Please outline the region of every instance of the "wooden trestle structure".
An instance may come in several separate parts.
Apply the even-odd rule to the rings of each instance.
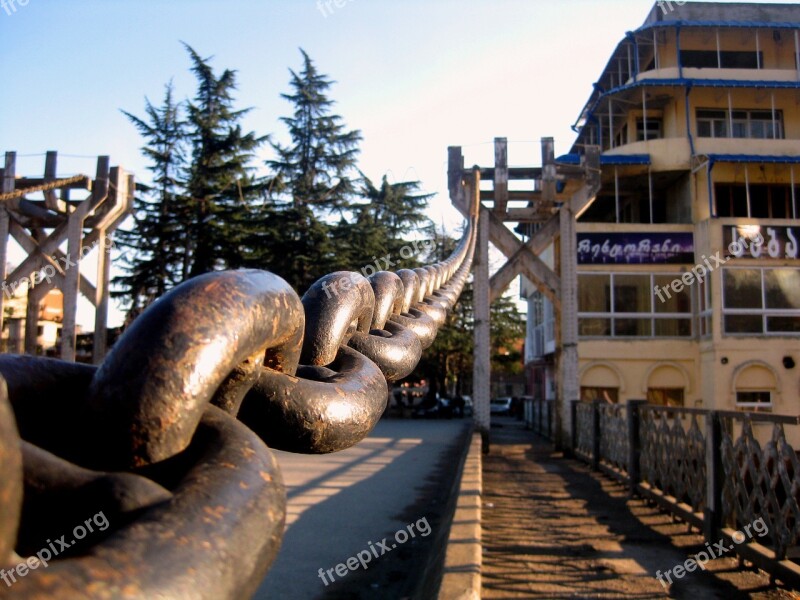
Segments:
[[[554,138],[543,138],[541,142],[542,167],[508,167],[508,138],[495,138],[495,166],[465,168],[461,147],[448,147],[448,185],[451,202],[464,215],[478,194],[480,203],[480,215],[473,270],[474,286],[475,351],[473,378],[474,421],[478,430],[488,439],[489,426],[490,375],[489,304],[500,297],[516,276],[523,275],[553,303],[556,320],[556,361],[558,377],[558,434],[570,431],[568,401],[578,398],[577,311],[577,260],[576,219],[594,199],[600,188],[600,152],[597,146],[587,147],[579,165],[558,163],[554,158]],[[488,259],[488,242],[495,245],[507,259],[506,263],[490,277]],[[524,224],[529,237],[524,243],[505,225],[510,222]],[[554,244],[555,269],[551,269],[539,256],[550,244]],[[527,182],[525,191],[509,190],[509,181]],[[492,189],[480,189],[483,181],[492,181]]]
[[[11,283],[14,291],[24,280],[28,289],[24,349],[26,353],[36,354],[37,330],[41,301],[54,288],[63,293],[63,317],[60,356],[66,360],[76,360],[76,323],[78,294],[85,296],[94,307],[95,321],[93,362],[100,363],[107,350],[107,324],[109,297],[110,253],[113,232],[132,210],[134,178],[119,167],[111,167],[108,155],[98,157],[95,177],[80,175],[64,178],[57,177],[57,152],[47,152],[43,177],[16,177],[16,152],[6,152],[4,167],[0,171],[0,276],[6,290]],[[94,286],[81,272],[81,260],[90,249],[98,248],[96,282]],[[26,253],[24,260],[7,274],[8,244],[12,237]],[[3,328],[5,294],[0,293],[0,332]],[[81,199],[72,199],[74,192],[89,192]],[[42,199],[29,199],[28,195],[41,194]]]

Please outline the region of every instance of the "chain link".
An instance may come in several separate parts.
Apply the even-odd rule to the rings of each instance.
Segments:
[[[18,573],[13,585],[0,587],[0,596],[32,598],[241,598],[253,594],[280,547],[285,517],[285,492],[277,464],[268,447],[302,453],[334,452],[357,444],[372,430],[387,406],[388,384],[411,374],[459,296],[471,269],[476,227],[469,222],[460,243],[447,259],[427,267],[363,275],[343,270],[317,280],[301,299],[282,278],[262,270],[213,272],[182,283],[153,304],[127,329],[99,367],[28,356],[0,356],[0,505],[4,518],[0,530],[0,557],[6,572]],[[23,577],[15,567],[57,536],[102,510],[111,527],[54,557],[48,567],[27,568]]]

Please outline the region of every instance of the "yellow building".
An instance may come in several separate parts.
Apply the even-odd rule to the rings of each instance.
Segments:
[[[577,137],[571,152],[556,161],[576,164],[585,145],[601,146],[602,190],[578,221],[579,374],[582,398],[619,402],[643,397],[654,403],[721,409],[763,410],[781,414],[800,414],[800,259],[800,9],[798,5],[657,2],[642,27],[625,35],[612,54],[575,126]],[[529,303],[529,327],[526,357],[537,397],[555,398],[552,314],[548,301],[530,288],[522,290]]]
[[[2,334],[0,338],[0,352],[19,354],[24,353],[25,339],[26,314],[28,299],[28,286],[24,284],[19,288],[15,288],[13,294],[7,285],[4,289],[6,300],[4,306],[5,315]],[[37,354],[47,354],[52,352],[60,345],[61,330],[63,318],[63,296],[59,290],[51,290],[44,296],[38,310],[38,320],[36,334]]]

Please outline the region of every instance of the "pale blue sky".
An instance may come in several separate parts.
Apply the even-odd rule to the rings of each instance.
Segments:
[[[337,81],[330,93],[348,126],[363,131],[361,169],[376,181],[387,171],[391,180],[420,179],[427,191],[440,193],[431,208],[431,217],[452,227],[460,221],[446,195],[447,145],[463,145],[467,164],[491,164],[493,137],[508,136],[511,164],[539,164],[539,138],[554,136],[557,154],[567,152],[574,138],[571,128],[611,52],[625,32],[641,25],[653,3],[645,0],[344,0],[324,17],[316,0],[34,0],[21,7],[17,0],[16,13],[0,9],[0,149],[18,151],[18,173],[34,175],[42,171],[44,159],[45,150],[80,156],[111,155],[112,165],[120,165],[146,180],[139,137],[119,109],[142,115],[145,96],[159,104],[165,83],[173,78],[179,98],[193,95],[194,85],[187,56],[179,41],[190,43],[202,56],[214,56],[213,67],[237,69],[239,107],[255,107],[244,122],[248,128],[283,139],[286,133],[278,118],[291,110],[278,94],[288,91],[288,68],[300,68],[299,46],[305,48],[321,71]],[[62,158],[59,172],[94,173],[93,158]]]

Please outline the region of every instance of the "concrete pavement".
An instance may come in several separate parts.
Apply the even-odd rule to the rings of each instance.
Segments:
[[[723,557],[707,563],[705,571],[694,571],[664,587],[655,576],[667,571],[704,549],[702,536],[639,499],[630,499],[624,486],[591,470],[579,461],[565,459],[553,450],[550,443],[524,429],[521,423],[505,418],[493,419],[491,450],[483,459],[482,539],[483,543],[482,599],[516,598],[553,600],[559,598],[684,598],[692,600],[755,598],[765,600],[797,598],[794,593],[771,586],[767,574],[739,569],[735,558]]]
[[[313,456],[276,452],[287,489],[288,502],[287,529],[280,553],[254,598],[258,600],[358,598],[403,598],[412,593],[423,569],[430,563],[432,544],[445,526],[440,523],[452,483],[454,464],[467,441],[469,419],[439,420],[419,420],[383,419],[369,437],[353,448],[329,455]],[[341,576],[334,569],[359,553],[364,559],[371,554],[366,571],[359,562],[356,569],[340,567]],[[406,542],[398,531],[409,532],[409,526],[414,533]],[[319,569],[334,571],[325,575],[327,586],[319,575]],[[379,544],[385,537],[383,549]]]

